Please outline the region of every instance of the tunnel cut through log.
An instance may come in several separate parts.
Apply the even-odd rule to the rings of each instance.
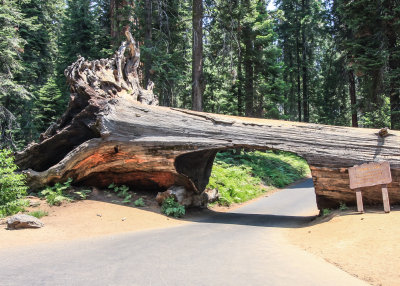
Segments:
[[[113,182],[143,188],[164,190],[172,185],[182,185],[195,195],[203,192],[208,180],[215,155],[219,150],[240,148],[281,150],[292,152],[306,159],[311,169],[319,208],[331,207],[343,202],[350,205],[355,203],[355,193],[350,190],[347,168],[357,164],[375,161],[390,161],[393,180],[388,186],[391,203],[400,203],[400,132],[391,130],[386,138],[379,135],[379,130],[331,126],[294,122],[219,115],[157,106],[158,100],[151,89],[146,90],[141,87],[138,72],[140,51],[131,36],[127,33],[127,41],[123,43],[112,59],[88,61],[82,58],[66,69],[65,74],[71,87],[71,99],[67,110],[59,121],[42,134],[40,142],[31,145],[16,155],[16,162],[28,175],[30,187],[35,188],[72,178],[75,183],[104,187]],[[373,187],[362,191],[365,204],[382,204],[381,191]]]

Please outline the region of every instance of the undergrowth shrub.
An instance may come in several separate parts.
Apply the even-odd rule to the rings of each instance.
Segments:
[[[178,202],[177,203],[173,197],[169,197],[165,199],[161,207],[161,212],[168,216],[171,216],[177,218],[183,217],[185,214],[186,213],[185,208],[182,204],[181,206]]]
[[[34,211],[27,214],[35,217],[39,219],[45,216],[48,216],[48,212],[41,210],[36,210],[38,211]]]
[[[28,205],[28,201],[23,199],[26,195],[27,188],[25,180],[25,175],[15,173],[18,167],[15,165],[11,150],[4,149],[0,149],[0,217],[3,217],[17,213],[24,210],[24,207]]]
[[[292,153],[277,151],[268,151],[266,152],[254,151],[252,152],[242,152],[238,155],[234,155],[229,152],[222,152],[218,153],[213,166],[211,177],[207,188],[212,189],[218,189],[220,195],[219,204],[228,206],[233,203],[241,203],[257,197],[272,187],[276,187],[280,188],[292,183],[299,179],[307,176],[310,172],[307,162],[303,159]]]
[[[119,186],[113,183],[108,186],[108,189],[113,190],[116,194],[119,197],[123,199],[122,203],[126,203],[127,204],[131,203],[132,195],[129,191],[129,187],[125,185]],[[120,201],[116,201],[116,200],[113,202],[120,203]]]
[[[143,198],[141,198],[137,199],[135,202],[134,200],[134,205],[137,207],[143,207],[145,206],[145,202],[144,202]]]
[[[45,198],[48,204],[52,206],[55,205],[61,205],[63,201],[64,202],[66,201],[67,202],[72,201],[71,197],[64,192],[71,187],[72,180],[70,177],[66,182],[62,183],[57,183],[53,186],[51,187],[49,186],[40,192],[40,195]]]

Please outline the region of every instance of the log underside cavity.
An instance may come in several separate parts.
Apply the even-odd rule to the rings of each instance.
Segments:
[[[310,166],[315,187],[317,203],[320,209],[337,206],[341,203],[355,205],[355,191],[349,189],[348,167],[372,161],[390,161],[393,181],[388,187],[391,203],[400,203],[400,158],[399,141],[400,131],[390,131],[387,137],[378,136],[379,130],[331,126],[274,120],[234,117],[156,106],[158,102],[152,91],[141,88],[137,69],[140,53],[132,37],[128,34],[127,39],[112,59],[88,62],[81,58],[66,70],[65,74],[71,87],[71,99],[67,110],[61,119],[43,134],[40,142],[28,146],[26,150],[16,155],[16,163],[27,173],[30,186],[35,188],[72,178],[76,184],[104,187],[111,183],[130,185],[135,188],[154,190],[164,190],[173,185],[181,185],[194,194],[202,193],[207,185],[216,152],[227,149],[242,148],[265,150],[279,150],[293,152],[306,159]],[[382,199],[379,187],[363,188],[363,199],[366,204],[382,204]]]

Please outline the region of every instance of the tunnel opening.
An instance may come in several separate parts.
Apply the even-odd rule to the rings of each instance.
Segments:
[[[197,188],[198,192],[215,190],[217,189],[219,193],[219,197],[218,204],[227,206],[237,203],[242,203],[260,196],[265,193],[273,189],[285,187],[303,178],[310,177],[311,172],[307,161],[303,158],[291,152],[267,149],[256,149],[244,147],[240,147],[233,149],[226,148],[222,149],[205,150],[188,153],[177,157],[175,163],[175,167],[178,172],[187,176],[194,184]]]

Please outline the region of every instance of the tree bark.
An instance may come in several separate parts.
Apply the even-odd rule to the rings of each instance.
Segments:
[[[354,72],[351,68],[348,72],[349,82],[349,90],[351,106],[352,122],[352,127],[358,127],[358,120],[357,109],[356,92],[355,79]]]
[[[301,74],[300,69],[301,65],[300,56],[300,41],[299,36],[300,38],[301,23],[298,18],[299,17],[298,12],[299,14],[297,7],[296,10],[296,17],[298,28],[297,26],[296,33],[296,50],[297,70],[297,97],[298,117],[298,121],[301,122],[302,120],[302,108],[301,89]]]
[[[203,29],[202,25],[203,15],[203,0],[193,0],[193,10],[192,19],[193,23],[192,50],[193,48],[192,57],[192,109],[198,111],[203,111],[203,95],[205,88],[205,84],[203,76]]]
[[[174,185],[184,186],[194,196],[199,196],[207,185],[215,155],[218,151],[237,148],[267,150],[281,150],[295,153],[306,159],[311,169],[315,187],[317,204],[320,209],[338,206],[341,202],[350,205],[355,204],[355,192],[349,189],[348,167],[368,162],[385,160],[391,163],[393,182],[388,185],[391,203],[400,203],[400,168],[399,131],[390,131],[388,136],[380,137],[379,130],[331,126],[274,120],[246,118],[213,114],[156,106],[157,101],[152,92],[139,86],[138,70],[140,53],[130,33],[126,31],[127,40],[110,60],[99,60],[88,62],[82,58],[66,69],[65,74],[71,87],[71,99],[67,110],[57,124],[50,127],[41,137],[41,142],[30,145],[25,151],[16,154],[16,162],[28,177],[28,182],[33,189],[72,178],[75,184],[104,187],[112,183],[129,185],[136,189],[165,190]],[[382,204],[379,187],[363,189],[363,196],[366,204]]]
[[[132,19],[129,10],[134,8],[133,1],[123,0],[110,0],[110,17],[111,27],[110,31],[111,35],[111,40],[114,47],[118,47],[121,41],[124,37],[124,33],[123,28],[127,25],[132,22]]]
[[[238,51],[237,58],[238,56],[237,71],[238,76],[237,85],[237,100],[238,104],[237,108],[238,114],[239,116],[243,115],[243,94],[242,90],[243,84],[242,60],[242,50],[240,46],[240,45],[242,38],[242,33],[241,28],[242,30],[241,21],[241,13],[238,13],[239,18],[238,16],[237,22],[238,21],[237,42],[239,43],[237,51]]]
[[[252,44],[253,44],[251,37],[251,30],[248,26],[244,29],[244,33],[245,53],[244,58],[245,80],[245,116],[252,116],[254,111],[254,69],[252,57],[253,52],[253,48]]]
[[[145,0],[145,39],[144,43],[146,48],[149,49],[152,47],[152,0]],[[147,50],[144,66],[145,71],[144,74],[144,86],[146,89],[152,85],[151,74],[152,58],[151,53]]]
[[[306,28],[304,23],[301,28],[302,30],[302,77],[303,99],[303,116],[304,122],[309,122],[309,112],[308,85],[308,76],[307,55],[307,43]],[[303,19],[304,19],[308,12],[308,1],[304,0],[302,0]]]
[[[253,56],[254,50],[253,43],[252,30],[249,23],[243,23],[243,40],[245,48],[244,53],[243,61],[245,77],[244,81],[245,99],[245,116],[253,116],[254,110],[254,67]],[[244,13],[249,14],[251,13],[251,4],[249,0],[243,1]]]

